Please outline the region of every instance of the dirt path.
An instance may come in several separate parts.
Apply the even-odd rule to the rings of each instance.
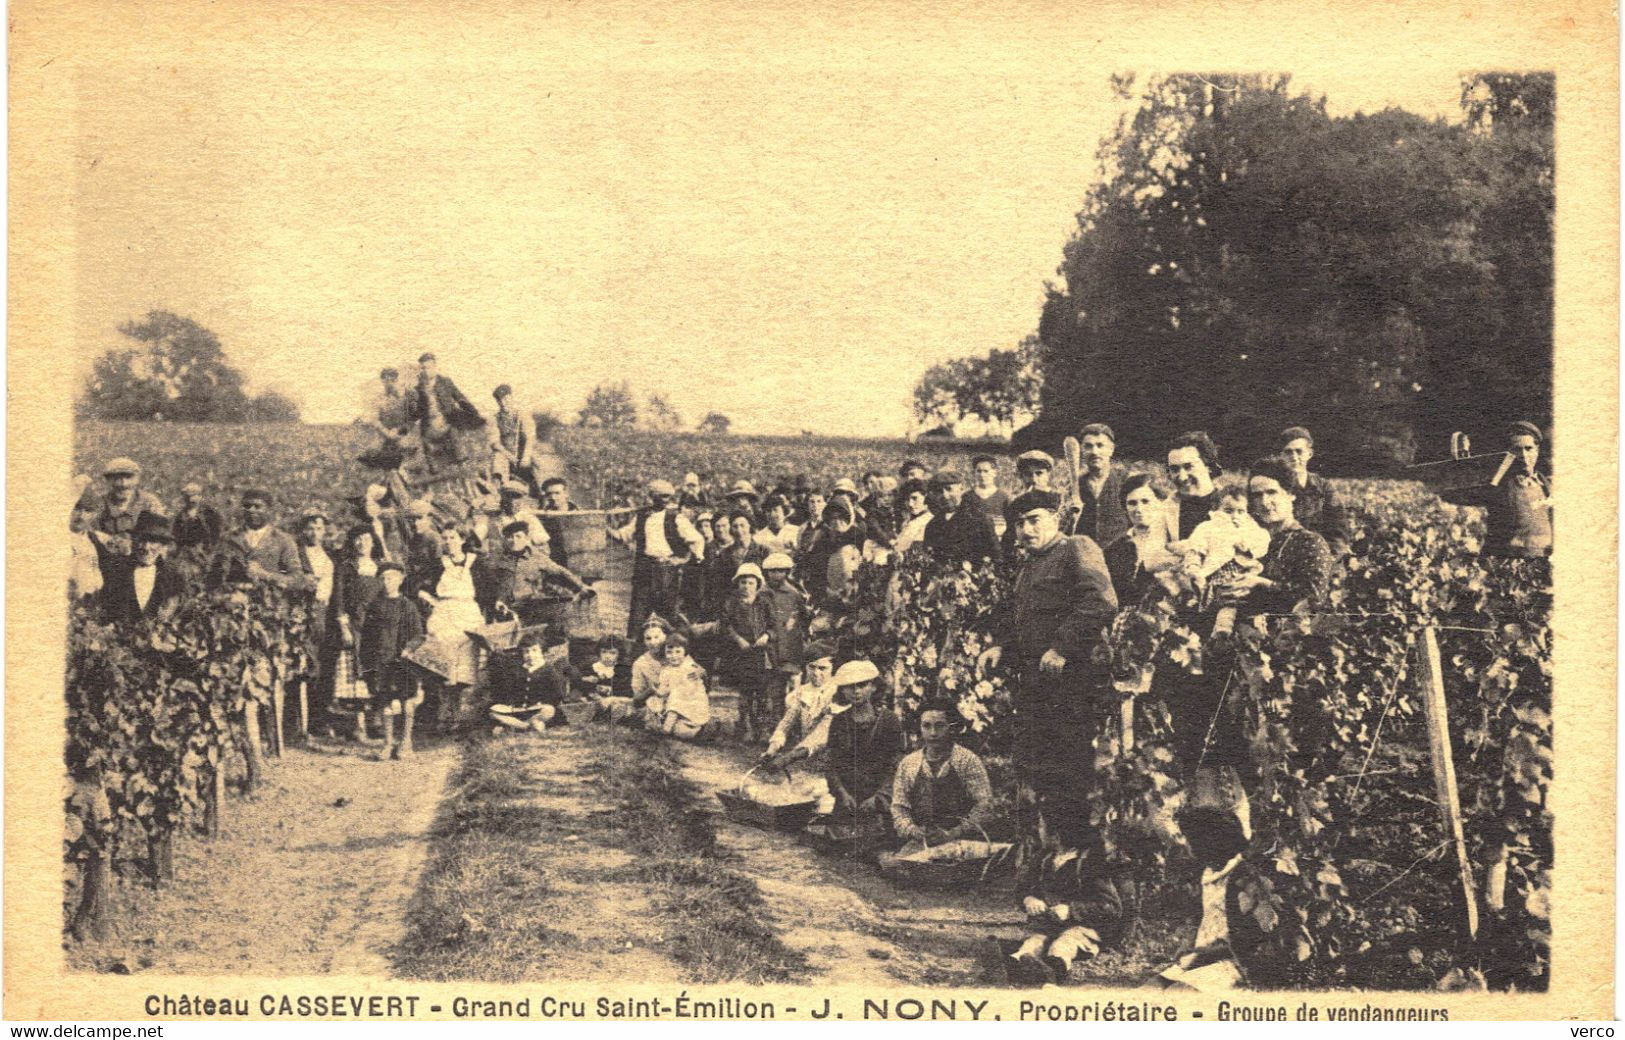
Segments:
[[[453,743],[421,746],[418,754],[401,761],[373,762],[370,750],[349,745],[314,744],[270,763],[266,784],[250,799],[229,799],[221,838],[212,842],[189,838],[176,844],[174,880],[157,891],[130,885],[127,923],[118,939],[75,946],[68,955],[71,967],[84,970],[138,970],[164,973],[290,975],[347,974],[388,975],[390,951],[404,934],[406,913],[424,864],[431,825],[459,751]]]
[[[989,884],[969,891],[912,890],[896,886],[867,863],[826,854],[801,843],[797,837],[734,823],[724,816],[713,792],[734,786],[752,758],[745,750],[726,746],[684,746],[683,753],[685,776],[707,794],[701,808],[713,814],[720,843],[738,858],[733,867],[754,880],[769,906],[781,940],[804,954],[818,976],[810,981],[843,984],[998,984],[988,944],[990,936],[1014,937],[1020,934],[1014,909],[1017,900],[1010,885]]]

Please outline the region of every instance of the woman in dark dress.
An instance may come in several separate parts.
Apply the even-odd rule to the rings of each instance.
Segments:
[[[1284,462],[1272,457],[1253,464],[1248,477],[1249,512],[1270,534],[1270,547],[1262,559],[1263,569],[1260,573],[1239,575],[1221,587],[1220,597],[1238,606],[1240,618],[1289,614],[1305,603],[1312,605],[1322,602],[1329,591],[1335,559],[1324,537],[1301,526],[1295,518],[1291,474]]]
[[[358,637],[368,610],[384,589],[374,554],[375,538],[372,525],[365,524],[352,527],[346,537],[345,550],[335,569],[334,586],[330,599],[327,632],[335,645],[333,714],[353,719],[353,735],[358,742],[366,740],[365,717],[370,694],[361,679],[357,656]]]
[[[834,815],[847,817],[847,822],[857,823],[868,817],[889,822],[891,786],[897,762],[904,750],[904,734],[896,714],[873,704],[880,672],[866,659],[844,663],[833,679],[837,687],[836,704],[845,708],[831,720],[826,755],[826,775],[834,804]]]
[[[1176,565],[1179,560],[1166,550],[1170,532],[1170,513],[1167,501],[1167,491],[1152,473],[1133,473],[1122,481],[1121,501],[1130,524],[1129,529],[1103,547],[1106,564],[1120,605],[1126,608],[1143,602],[1147,594],[1163,588],[1155,575],[1159,567]]]

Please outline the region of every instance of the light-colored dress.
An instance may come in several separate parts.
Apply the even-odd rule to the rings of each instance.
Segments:
[[[426,637],[442,644],[449,667],[445,678],[449,683],[473,685],[478,671],[478,647],[467,632],[483,627],[484,619],[475,599],[471,568],[476,558],[476,554],[468,553],[461,564],[453,563],[449,557],[441,557],[442,572],[434,593],[437,601],[426,623]]]

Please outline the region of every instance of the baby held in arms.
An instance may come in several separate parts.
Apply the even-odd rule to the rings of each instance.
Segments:
[[[1236,484],[1221,488],[1219,508],[1209,513],[1209,519],[1200,523],[1186,540],[1171,544],[1169,548],[1180,553],[1183,559],[1183,573],[1206,603],[1211,591],[1242,575],[1259,573],[1270,543],[1269,533],[1248,512],[1245,485]],[[1237,610],[1232,604],[1218,608],[1212,635],[1232,632]]]

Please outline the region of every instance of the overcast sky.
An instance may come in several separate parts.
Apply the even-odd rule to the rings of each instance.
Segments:
[[[1031,330],[1094,167],[1094,149],[1118,116],[1107,82],[1112,66],[1089,67],[973,39],[900,41],[886,61],[857,60],[861,52],[789,33],[766,44],[744,31],[678,50],[635,38],[583,54],[570,32],[509,57],[306,70],[90,67],[81,80],[75,321],[83,373],[90,358],[120,343],[116,324],[154,308],[172,309],[213,329],[253,384],[292,393],[312,421],[348,420],[379,367],[435,349],[443,367],[483,409],[496,382],[512,382],[528,405],[572,414],[591,385],[612,378],[666,393],[690,425],[711,408],[733,417],[736,431],[898,434],[908,428],[911,385],[931,362],[1012,345]],[[1295,78],[1341,112],[1388,106],[1455,117],[1458,70],[1414,62],[1334,71],[1299,69]]]

